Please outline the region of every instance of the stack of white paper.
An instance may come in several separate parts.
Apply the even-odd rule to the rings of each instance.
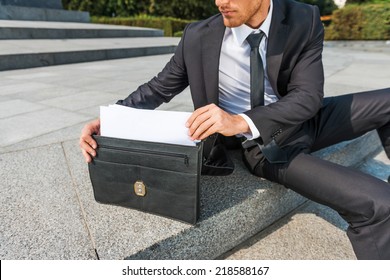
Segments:
[[[191,146],[195,146],[195,142],[191,140],[188,134],[188,129],[184,125],[192,113],[186,112],[180,112],[153,110],[147,110],[139,109],[118,105],[100,106],[100,120],[101,124],[100,131],[102,136],[112,137],[116,138],[137,140],[184,145]]]

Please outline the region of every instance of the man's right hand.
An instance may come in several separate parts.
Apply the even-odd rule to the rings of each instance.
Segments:
[[[81,133],[79,144],[86,162],[88,163],[92,161],[92,158],[96,156],[96,151],[97,145],[96,141],[92,138],[92,135],[95,134],[100,135],[100,119],[97,119],[85,125]]]

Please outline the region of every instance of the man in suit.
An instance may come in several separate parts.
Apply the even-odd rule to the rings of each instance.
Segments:
[[[317,8],[289,0],[215,0],[221,13],[206,20],[188,25],[174,55],[162,71],[150,81],[139,88],[118,104],[139,108],[154,109],[164,102],[168,102],[189,85],[195,110],[186,124],[191,139],[206,140],[206,144],[215,135],[223,135],[225,143],[242,143],[245,162],[251,172],[258,176],[280,183],[309,198],[333,208],[350,224],[347,233],[358,259],[390,259],[390,187],[387,183],[349,168],[344,167],[313,157],[309,153],[345,140],[353,139],[371,130],[377,129],[386,152],[390,158],[390,88],[323,99],[324,80],[322,63],[323,29]],[[96,143],[90,135],[99,133],[100,122],[97,120],[85,126],[80,139],[80,146],[87,162],[91,161],[95,154]],[[252,46],[249,34],[259,34],[260,45]],[[251,72],[255,64],[261,65],[259,72]],[[258,87],[262,90],[261,98],[255,92]],[[261,58],[252,58],[253,49]]]

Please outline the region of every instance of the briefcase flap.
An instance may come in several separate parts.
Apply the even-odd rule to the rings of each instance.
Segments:
[[[194,224],[199,216],[199,186],[201,163],[202,143],[192,146],[187,146],[112,138],[99,136],[93,136],[98,144],[97,155],[89,165],[90,176],[96,201],[103,203],[127,207],[159,215]]]

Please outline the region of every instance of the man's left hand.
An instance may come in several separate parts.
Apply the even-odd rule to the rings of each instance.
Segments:
[[[239,115],[233,115],[226,112],[214,104],[210,104],[195,110],[191,116],[186,123],[186,127],[189,128],[189,135],[192,140],[202,140],[215,133],[219,133],[225,136],[231,136],[246,133],[250,133],[249,127],[246,121]]]

